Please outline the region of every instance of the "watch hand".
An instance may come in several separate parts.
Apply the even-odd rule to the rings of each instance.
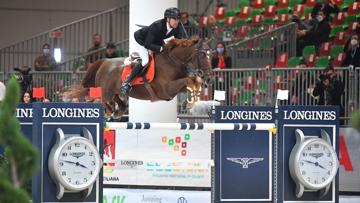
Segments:
[[[77,166],[78,166],[88,169],[85,165],[78,163],[80,162],[75,162],[64,160],[64,162],[74,164]]]
[[[320,168],[325,169],[324,167],[317,162],[307,161],[309,160],[304,160],[304,162],[310,163],[316,165],[314,166],[319,166]]]
[[[311,163],[311,164],[315,164],[316,163],[311,161],[305,160],[304,161],[304,162]]]

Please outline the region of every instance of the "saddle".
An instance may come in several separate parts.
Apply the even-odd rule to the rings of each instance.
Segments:
[[[151,54],[149,56],[149,62],[143,69],[141,73],[137,76],[136,76],[132,82],[132,85],[140,85],[145,83],[145,82],[149,83],[150,82],[154,79],[155,73],[155,65],[154,54],[152,51]],[[138,59],[139,57],[140,56],[136,53],[132,53],[128,59],[126,59],[127,63],[125,63],[125,66],[123,70],[121,79],[122,79],[123,82],[130,73],[131,73],[134,63],[134,61]],[[146,81],[143,80],[145,79]]]

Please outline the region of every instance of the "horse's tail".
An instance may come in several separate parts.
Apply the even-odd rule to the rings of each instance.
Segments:
[[[74,86],[70,88],[66,91],[63,93],[63,97],[69,99],[77,98],[80,99],[85,96],[88,95],[89,89],[89,88],[82,87],[81,85],[77,85],[75,86]]]

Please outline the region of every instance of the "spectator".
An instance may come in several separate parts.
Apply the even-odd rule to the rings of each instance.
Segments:
[[[113,43],[109,42],[106,47],[106,52],[105,57],[108,58],[115,58],[119,57],[117,53],[116,47]]]
[[[43,98],[42,102],[45,103],[50,103],[51,102],[50,99],[46,98]]]
[[[304,30],[308,29],[308,28],[304,22],[300,19],[300,15],[299,13],[295,11],[292,16],[291,20],[293,21],[291,22],[295,22],[298,26],[298,30]]]
[[[325,1],[321,3],[317,3],[314,7],[311,13],[313,19],[314,18],[315,18],[317,13],[320,11],[323,11],[325,14],[328,21],[330,21],[330,16],[331,14],[335,14],[335,15],[339,12],[339,8],[338,7],[334,1],[335,0],[325,0]]]
[[[25,92],[23,95],[23,103],[31,103],[31,94],[29,92]]]
[[[188,12],[181,12],[181,23],[185,26],[190,26],[189,16]]]
[[[207,25],[211,27],[215,27],[216,25],[216,19],[213,15],[209,15],[211,16],[208,16]]]
[[[344,61],[342,65],[344,67],[352,66],[355,67],[360,67],[360,54],[359,37],[359,33],[356,33],[352,35],[349,41],[347,46],[345,46],[345,50],[346,56]]]
[[[43,55],[40,56],[35,59],[34,63],[34,67],[36,71],[52,71],[56,70],[56,62],[54,58],[54,57],[51,56],[50,51],[50,45],[46,43],[42,45]]]
[[[93,35],[93,48],[92,46],[89,50],[88,48],[88,53],[91,52],[101,49],[102,39],[101,35],[97,33]],[[88,63],[92,63],[101,58],[101,53],[94,53],[90,55],[89,54],[86,60]]]
[[[313,89],[313,94],[315,97],[319,96],[319,98],[317,104],[320,105],[336,105],[340,107],[340,116],[344,116],[344,110],[342,106],[341,105],[341,97],[344,92],[344,85],[341,81],[340,79],[336,78],[337,72],[336,74],[334,67],[330,66],[326,68],[325,67],[324,74],[319,75],[319,79],[315,86],[314,91]]]
[[[80,102],[79,98],[75,98],[77,97],[73,98],[72,97],[71,103],[79,103]]]
[[[326,15],[323,11],[319,11],[317,14],[316,18],[317,24],[310,30],[298,30],[297,33],[297,56],[301,56],[302,55],[302,51],[304,47],[310,45],[314,45],[318,49],[321,44],[321,43],[326,42],[329,40],[329,36],[331,29],[330,25],[326,17]]]

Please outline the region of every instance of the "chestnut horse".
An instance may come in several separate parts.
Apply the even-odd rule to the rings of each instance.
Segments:
[[[192,97],[188,102],[189,109],[195,101],[199,100],[203,78],[207,84],[210,80],[211,62],[210,62],[212,51],[209,45],[209,41],[201,40],[197,38],[191,39],[174,39],[166,44],[163,52],[155,55],[155,74],[153,80],[146,85],[134,85],[129,92],[129,96],[135,98],[143,100],[170,100],[175,97],[178,93],[183,92],[190,91]],[[118,58],[114,59],[108,59],[95,62],[89,69],[83,79],[80,87],[74,87],[63,94],[68,98],[82,97],[88,94],[89,87],[102,87],[102,98],[106,108],[112,112],[117,118],[121,117],[126,110],[128,104],[127,99],[127,95],[122,95],[120,88],[122,83],[121,76],[124,66],[124,58]]]

